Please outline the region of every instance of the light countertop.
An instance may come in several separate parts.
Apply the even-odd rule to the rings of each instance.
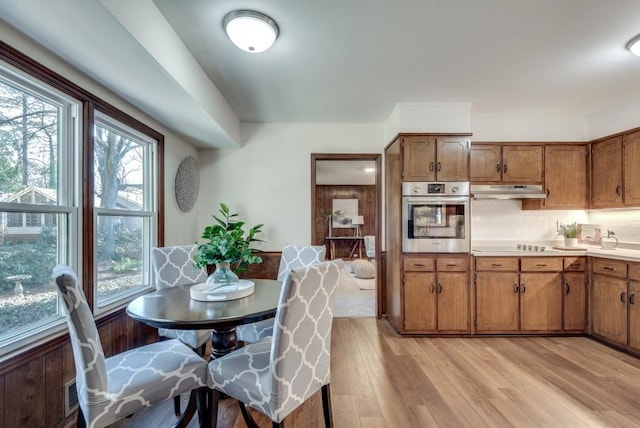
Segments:
[[[630,248],[603,249],[598,246],[582,246],[583,250],[561,250],[552,248],[554,244],[549,245],[545,245],[545,251],[517,251],[515,243],[507,244],[493,243],[484,241],[480,244],[473,244],[471,254],[476,257],[494,257],[498,256],[505,257],[552,257],[575,256],[586,256],[612,259],[636,262],[640,262],[640,249]]]

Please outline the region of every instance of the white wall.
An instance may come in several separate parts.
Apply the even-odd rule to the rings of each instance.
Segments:
[[[61,75],[77,85],[97,96],[161,133],[165,136],[165,216],[166,220],[165,233],[165,245],[187,244],[194,242],[200,231],[196,228],[197,208],[186,214],[179,210],[175,201],[174,190],[175,173],[182,158],[188,155],[196,155],[197,151],[191,144],[167,129],[162,125],[121,99],[116,95],[73,68],[12,28],[0,20],[0,31],[3,41],[13,47]]]
[[[564,141],[588,141],[587,122],[583,116],[566,114],[562,114],[552,111],[517,112],[505,112],[489,114],[483,113],[475,113],[472,109],[471,122],[473,135],[471,141],[515,141],[544,142],[551,141],[555,142]]]
[[[596,112],[590,115],[588,119],[589,129],[589,140],[600,138],[624,131],[640,127],[640,100],[634,100],[627,103]]]
[[[311,153],[382,153],[386,142],[383,137],[383,124],[264,124],[244,123],[242,127],[243,146],[239,149],[201,150],[199,154],[201,169],[201,195],[199,201],[198,231],[211,223],[211,214],[217,214],[220,202],[225,202],[250,226],[260,223],[265,224],[261,238],[267,241],[257,247],[266,251],[278,251],[287,243],[311,243]]]

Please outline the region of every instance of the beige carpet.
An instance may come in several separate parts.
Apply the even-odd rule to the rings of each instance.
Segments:
[[[353,277],[349,270],[349,266],[346,262],[341,274],[341,278],[336,291],[334,309],[334,317],[375,317],[375,279],[367,280],[360,280]],[[367,282],[368,289],[360,289],[356,281]]]

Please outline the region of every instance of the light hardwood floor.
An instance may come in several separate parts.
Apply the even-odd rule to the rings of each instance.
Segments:
[[[332,347],[332,400],[335,427],[600,427],[640,427],[640,360],[584,337],[530,338],[407,338],[396,335],[386,323],[372,318],[340,318],[334,320]],[[323,427],[320,398],[318,394],[284,420],[287,427]],[[174,420],[171,411],[171,402],[135,416],[120,426],[169,426]],[[245,427],[235,402],[226,399],[221,407],[218,427]],[[258,416],[260,426],[272,426],[266,418]],[[197,427],[197,421],[192,421],[190,427]]]

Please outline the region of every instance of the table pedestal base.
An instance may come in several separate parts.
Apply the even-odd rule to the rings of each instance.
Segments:
[[[223,356],[236,349],[237,349],[236,327],[232,327],[230,328],[222,329],[212,328],[212,342],[211,359],[215,359]]]

